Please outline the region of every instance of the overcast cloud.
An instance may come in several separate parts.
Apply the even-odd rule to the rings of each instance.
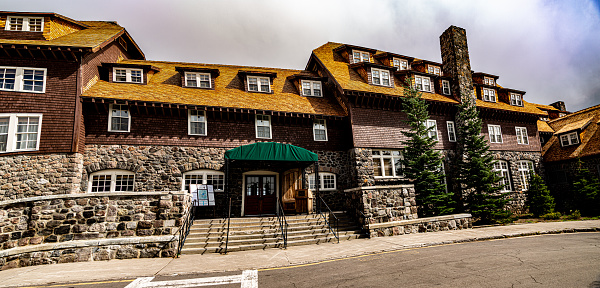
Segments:
[[[312,50],[329,41],[353,44],[440,62],[439,37],[448,26],[455,25],[466,29],[472,69],[500,76],[498,83],[502,86],[526,91],[525,100],[545,104],[565,100],[568,110],[573,111],[600,104],[600,0],[550,1],[463,1],[359,1],[355,0],[251,1],[191,1],[175,0],[167,1],[149,0],[141,1],[111,0],[95,1],[25,0],[15,1],[1,0],[2,10],[55,12],[77,20],[113,20],[125,27],[145,53],[148,60],[158,60],[259,66],[304,69]]]

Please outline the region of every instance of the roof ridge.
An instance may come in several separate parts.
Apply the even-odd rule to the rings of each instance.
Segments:
[[[271,67],[249,66],[238,65],[226,64],[216,64],[204,63],[190,62],[172,61],[150,60],[144,60],[124,59],[118,63],[137,62],[150,62],[154,63],[173,64],[199,65],[210,66],[217,66],[235,68],[247,68],[266,69],[270,69],[290,71],[299,72],[305,71],[307,70],[301,69],[279,68],[275,67]]]
[[[579,115],[586,112],[590,112],[587,110],[592,110],[598,108],[600,108],[600,104],[597,104],[597,105],[586,108],[570,114],[564,116],[553,120],[549,121],[550,123],[557,122],[561,120],[564,120],[575,115]]]

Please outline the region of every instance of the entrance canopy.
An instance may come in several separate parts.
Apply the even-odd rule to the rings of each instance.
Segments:
[[[306,149],[289,144],[284,144],[272,142],[259,142],[257,143],[242,146],[226,151],[224,155],[225,159],[236,160],[265,161],[282,161],[305,162],[318,162],[318,155]]]

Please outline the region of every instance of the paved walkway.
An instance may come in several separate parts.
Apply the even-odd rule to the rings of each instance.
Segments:
[[[298,265],[367,254],[428,246],[456,243],[553,233],[588,232],[600,232],[600,220],[553,222],[489,227],[473,229],[415,234],[367,239],[359,239],[332,244],[328,243],[319,245],[295,246],[285,249],[274,249],[233,252],[227,255],[214,254],[198,255],[184,255],[178,259],[166,258],[118,260],[44,265],[12,269],[0,272],[0,286],[31,286],[54,283],[99,281],[165,275],[258,269]]]

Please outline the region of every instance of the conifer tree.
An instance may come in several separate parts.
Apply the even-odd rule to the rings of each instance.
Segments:
[[[454,209],[452,199],[452,194],[448,193],[444,181],[445,176],[442,172],[442,156],[440,152],[433,149],[437,141],[433,136],[429,136],[428,133],[434,127],[427,127],[426,122],[429,117],[427,109],[428,105],[422,97],[422,93],[416,90],[412,84],[412,79],[408,78],[404,86],[403,111],[407,116],[406,123],[410,126],[411,130],[402,132],[408,139],[402,142],[405,146],[403,153],[403,162],[405,176],[413,181],[416,194],[416,201],[419,206],[418,212],[420,217],[426,217],[444,215],[452,213]]]
[[[576,208],[580,210],[581,214],[587,216],[596,216],[600,215],[600,182],[596,176],[586,168],[581,159],[578,159],[575,179],[573,183],[573,187],[574,191]]]
[[[553,212],[555,204],[554,199],[551,195],[541,176],[540,176],[532,172],[530,174],[529,187],[526,193],[527,198],[526,202],[526,206],[529,208],[529,212],[533,214],[534,217],[538,217],[545,214]]]
[[[481,133],[482,127],[482,121],[479,116],[475,106],[475,100],[469,97],[463,95],[461,103],[458,107],[458,112],[456,117],[457,129],[457,148],[456,161],[458,184],[462,191],[460,198],[460,202],[463,206],[465,211],[471,213],[475,219],[480,224],[486,224],[502,222],[512,214],[504,208],[508,200],[503,197],[499,192],[501,186],[497,184],[501,179],[497,173],[493,170],[493,157],[489,152],[489,146]]]

